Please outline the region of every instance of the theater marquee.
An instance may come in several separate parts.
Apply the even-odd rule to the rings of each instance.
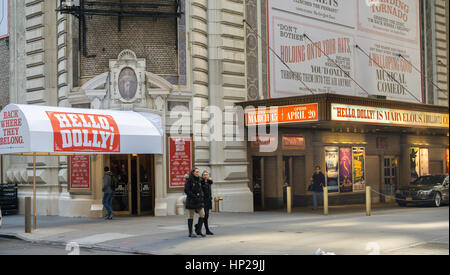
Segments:
[[[318,121],[318,103],[310,104],[287,106],[274,107],[264,108],[250,109],[246,110],[246,125],[249,126],[263,125],[305,122]]]
[[[425,112],[409,110],[405,110],[386,108],[379,108],[353,105],[331,104],[331,118],[333,121],[354,122],[359,122],[381,124],[405,126],[428,127],[449,128],[449,114]]]

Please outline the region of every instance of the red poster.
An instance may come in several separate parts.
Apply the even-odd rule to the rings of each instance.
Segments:
[[[446,149],[446,173],[449,173],[449,149]]]
[[[104,153],[113,152],[120,152],[120,135],[118,127],[113,117],[108,115],[69,113],[54,112],[46,111],[52,125],[54,136],[54,152],[100,152]]]
[[[70,156],[70,189],[90,189],[90,165],[89,156]]]
[[[189,174],[192,166],[192,142],[191,138],[179,137],[169,137],[169,188],[177,188],[184,187],[185,181],[184,175]]]

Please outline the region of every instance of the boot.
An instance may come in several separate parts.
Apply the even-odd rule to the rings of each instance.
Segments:
[[[206,231],[206,235],[214,235],[209,229],[208,222],[208,218],[206,217],[205,216],[204,223]]]
[[[192,230],[193,232],[193,219],[188,219],[188,225],[189,233],[189,237],[193,238],[197,238],[195,237],[197,236],[193,235]]]
[[[204,218],[199,218],[198,222],[198,226],[196,227],[196,231],[195,231],[198,236],[200,236],[204,237],[206,236],[202,234],[202,227],[204,222]]]

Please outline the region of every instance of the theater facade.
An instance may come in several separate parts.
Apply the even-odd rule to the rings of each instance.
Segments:
[[[417,0],[391,1],[361,1],[357,0],[326,2],[307,1],[248,0],[246,8],[247,64],[248,101],[237,104],[245,108],[250,187],[253,192],[255,209],[282,208],[286,202],[286,186],[292,186],[294,206],[312,205],[312,197],[308,187],[315,166],[320,166],[326,178],[330,196],[330,204],[350,204],[364,202],[364,186],[372,186],[374,202],[389,202],[399,186],[405,185],[421,175],[448,173],[448,67],[448,15],[445,11],[449,3]]]
[[[449,134],[449,109],[445,107],[406,103],[376,99],[325,94],[324,95],[306,96],[247,102],[240,104],[246,111],[246,126],[249,130],[248,139],[248,160],[251,166],[251,179],[255,205],[255,209],[274,209],[284,207],[286,202],[285,186],[291,186],[294,206],[310,206],[312,198],[308,188],[315,165],[319,166],[326,177],[327,186],[330,194],[330,204],[338,205],[363,203],[365,198],[365,186],[369,186],[374,190],[372,194],[374,202],[389,202],[398,187],[407,185],[419,176],[431,174],[448,174]],[[263,134],[256,129],[265,125]]]
[[[247,99],[245,77],[244,3],[237,1],[172,0],[162,1],[158,0],[66,1],[9,1],[10,23],[9,51],[11,56],[9,94],[10,104],[65,108],[64,115],[71,115],[75,123],[67,116],[70,125],[94,125],[82,114],[117,112],[132,112],[147,117],[158,117],[161,137],[160,149],[155,153],[135,150],[122,153],[113,145],[101,153],[81,151],[45,154],[36,151],[18,155],[4,155],[2,159],[2,183],[17,184],[19,191],[19,214],[24,212],[24,198],[33,196],[33,179],[36,179],[37,215],[53,215],[73,217],[100,217],[102,205],[102,180],[104,166],[109,166],[121,180],[112,204],[117,214],[132,216],[149,215],[161,216],[181,214],[183,209],[184,176],[193,167],[210,171],[214,181],[213,195],[221,197],[220,210],[230,212],[253,212],[252,194],[248,186],[248,171],[245,142],[209,141],[201,131],[209,123],[210,113],[206,110],[207,106],[216,106],[221,109]],[[83,144],[95,144],[104,139],[86,139],[77,132],[71,139],[67,136],[63,141],[78,145],[81,137]],[[8,143],[18,140],[13,129],[9,128],[1,142]],[[133,146],[145,148],[146,144],[132,140]],[[128,130],[136,126],[137,121],[130,121]],[[33,153],[36,153],[36,169],[33,169]],[[46,129],[54,129],[44,119]],[[80,128],[81,133],[96,130]],[[118,136],[113,130],[103,136],[114,132],[115,143]],[[156,145],[149,138],[145,143]]]

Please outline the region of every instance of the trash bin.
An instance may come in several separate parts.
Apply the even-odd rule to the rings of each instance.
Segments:
[[[1,184],[0,187],[0,206],[3,215],[13,215],[18,213],[18,197],[17,184]]]

